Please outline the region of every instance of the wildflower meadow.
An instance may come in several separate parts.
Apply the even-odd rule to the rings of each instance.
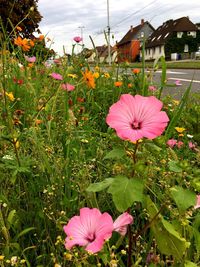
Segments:
[[[89,64],[83,54],[76,55],[73,48],[71,57],[64,56],[49,63],[51,55],[42,53],[40,47],[46,37],[42,35],[34,40],[23,39],[19,30],[15,29],[15,37],[12,42],[8,37],[1,45],[0,130],[0,266],[59,267],[109,266],[114,267],[162,267],[166,266],[183,267],[196,267],[200,266],[200,136],[199,120],[200,114],[200,95],[191,93],[192,83],[186,88],[178,81],[170,85],[167,80],[166,65],[163,56],[146,72],[144,56],[142,69],[137,69],[130,63],[114,63],[110,66],[99,62],[97,57],[95,63]],[[182,88],[183,94],[182,98],[177,100],[168,94],[163,94],[164,90],[170,86]],[[153,74],[157,68],[160,63],[162,72],[159,83],[154,81]],[[76,35],[73,47],[80,46],[81,38]]]

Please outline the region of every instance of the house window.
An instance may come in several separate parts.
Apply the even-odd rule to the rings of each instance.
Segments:
[[[177,38],[182,38],[183,32],[177,32]]]
[[[157,38],[158,41],[160,39],[162,35],[159,35]]]
[[[184,49],[185,54],[186,53],[189,52],[189,48],[188,44],[185,44]]]

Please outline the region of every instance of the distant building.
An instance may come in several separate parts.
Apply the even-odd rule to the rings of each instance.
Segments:
[[[94,62],[98,60],[101,63],[107,63],[109,62],[108,55],[108,47],[107,45],[103,45],[101,46],[96,46],[96,49],[93,49],[91,55],[88,59],[88,62]],[[117,54],[116,47],[112,47],[112,46],[110,47],[111,53],[111,62],[116,62],[117,58]]]
[[[144,38],[148,38],[154,31],[155,30],[151,24],[147,21],[146,22],[142,19],[140,24],[135,27],[131,26],[129,30],[121,40],[116,44],[118,53],[118,62],[126,62],[124,61],[133,62],[139,60],[140,54],[141,43],[143,39]]]
[[[188,17],[182,17],[175,20],[169,20],[165,22],[155,30],[152,34],[147,40],[145,47],[145,60],[153,60],[160,57],[160,56],[164,56],[167,60],[174,59],[174,60],[182,58],[182,59],[189,58],[193,52],[197,51],[198,43],[197,37],[198,29],[197,25],[191,22]]]

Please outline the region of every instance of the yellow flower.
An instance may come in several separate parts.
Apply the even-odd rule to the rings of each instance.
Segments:
[[[73,78],[77,78],[77,75],[75,74],[67,74],[68,77]]]
[[[99,72],[100,69],[99,66],[95,66],[95,71]]]
[[[135,144],[143,142],[143,141],[144,140],[140,139],[136,141],[131,142],[133,141],[130,142],[134,144]]]
[[[66,260],[71,261],[73,256],[71,255],[73,254],[68,253],[64,253],[64,256]]]
[[[19,149],[20,145],[19,140],[18,142],[17,138],[14,138],[13,141],[13,143],[16,149]]]
[[[98,79],[99,77],[99,72],[94,72],[93,74],[94,78]]]
[[[83,76],[83,77],[88,86],[89,87],[93,89],[95,88],[95,82],[94,77],[91,71],[88,71],[86,68],[86,70],[83,74],[82,72]]]
[[[179,127],[175,127],[175,130],[179,133],[181,133],[185,131],[187,129]]]
[[[110,78],[110,74],[106,72],[105,74],[104,72],[104,77],[106,78]]]
[[[13,102],[15,100],[14,96],[12,92],[8,93],[6,91],[6,95],[9,99],[9,100]]]
[[[182,137],[184,136],[184,134],[180,134],[177,136]]]
[[[176,100],[173,100],[173,103],[176,105],[178,105],[180,101]]]
[[[4,260],[5,256],[1,255],[0,256],[0,261]]]

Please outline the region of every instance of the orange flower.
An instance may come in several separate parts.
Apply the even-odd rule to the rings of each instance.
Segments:
[[[40,42],[41,41],[44,39],[44,35],[40,35],[39,38]]]
[[[118,87],[122,86],[122,82],[121,81],[117,81],[113,84],[117,87]]]
[[[29,43],[32,48],[34,45],[35,45],[32,39],[31,41],[30,39]]]
[[[128,88],[132,88],[133,86],[130,82],[128,85]]]
[[[83,77],[86,82],[88,86],[89,87],[93,89],[95,88],[95,80],[93,75],[91,71],[89,71],[86,69],[85,73],[81,73],[83,74]]]
[[[140,69],[138,69],[136,68],[131,71],[135,74],[139,74],[140,73]]]
[[[19,26],[18,26],[15,28],[19,31],[22,31],[22,28]]]
[[[28,41],[25,37],[23,40],[19,35],[16,40],[15,38],[14,40],[14,44],[18,46],[21,46],[23,50],[24,51],[28,51],[30,48],[30,44],[29,46]]]

